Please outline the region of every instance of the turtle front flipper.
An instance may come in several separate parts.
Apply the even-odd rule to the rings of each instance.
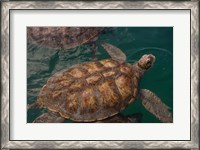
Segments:
[[[150,91],[146,89],[142,89],[141,88],[139,97],[141,100],[143,105],[148,111],[156,116],[161,122],[168,123],[172,123],[173,121],[173,120],[171,112],[169,112],[169,107],[162,102],[159,97]]]
[[[126,55],[122,52],[123,51],[118,48],[110,44],[103,42],[102,41],[101,45],[108,53],[112,58],[113,59],[118,61],[125,62],[126,60]]]
[[[34,123],[63,123],[65,119],[65,118],[62,117],[58,114],[60,113],[52,112],[49,111],[49,112],[43,114],[36,118],[33,122]]]

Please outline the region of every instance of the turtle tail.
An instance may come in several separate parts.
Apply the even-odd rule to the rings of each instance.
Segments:
[[[52,112],[49,111],[49,112],[43,114],[36,118],[33,122],[34,123],[63,123],[65,120],[66,119],[62,117],[58,114],[60,113]]]
[[[28,111],[30,109],[37,109],[42,108],[42,105],[40,104],[36,101],[35,103],[29,104],[27,106]]]
[[[159,97],[150,91],[146,89],[142,89],[140,92],[140,98],[144,107],[151,113],[157,117],[161,122],[168,123],[172,123],[173,121],[172,115],[169,111],[170,108],[161,101]]]

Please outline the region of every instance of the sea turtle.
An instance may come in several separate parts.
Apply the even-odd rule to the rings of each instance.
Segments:
[[[98,34],[102,32],[104,28],[102,27],[27,27],[27,37],[28,41],[33,43],[40,44],[49,48],[60,49],[68,49],[73,48],[82,44],[97,40]]]
[[[71,67],[58,72],[48,79],[47,83],[43,87],[36,102],[28,108],[46,108],[50,111],[59,113],[61,117],[66,118],[79,122],[93,122],[104,119],[116,115],[128,105],[138,99],[140,99],[144,107],[162,122],[172,122],[172,114],[168,111],[169,107],[164,104],[154,93],[146,89],[139,89],[139,85],[140,79],[147,70],[154,64],[155,56],[151,54],[145,54],[138,61],[133,64],[125,63],[126,58],[125,54],[118,48],[108,43],[102,43],[102,45],[112,58],[110,59],[91,61],[71,66]]]
[[[94,122],[97,123],[140,123],[143,115],[140,113],[136,113],[131,115],[125,116],[119,113],[120,114],[117,114],[113,116],[102,120],[96,121]],[[47,112],[49,113],[44,113],[38,117],[34,120],[34,123],[63,123],[65,120],[65,118],[61,117],[59,113],[53,112]]]

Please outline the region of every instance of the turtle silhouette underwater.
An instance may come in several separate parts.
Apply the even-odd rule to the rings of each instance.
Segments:
[[[133,64],[126,63],[126,56],[119,48],[107,43],[101,43],[102,47],[106,50],[111,57],[111,59],[97,60],[71,66],[56,73],[48,79],[47,83],[43,86],[39,94],[37,101],[29,106],[29,109],[38,108],[47,108],[49,111],[46,116],[52,112],[56,112],[63,118],[69,119],[78,122],[93,122],[103,120],[119,113],[127,106],[132,103],[137,99],[139,99],[145,108],[162,122],[169,123],[173,121],[172,115],[167,105],[162,102],[158,96],[149,90],[145,89],[140,89],[139,86],[140,80],[144,73],[152,67],[155,61],[155,56],[151,54],[144,54],[139,60]],[[45,118],[40,117],[45,123]]]
[[[27,30],[27,37],[28,41],[33,43],[38,44],[45,46],[49,48],[58,49],[67,49],[74,48],[85,43],[94,42],[96,39],[97,41],[98,35],[105,29],[102,27],[28,27]]]

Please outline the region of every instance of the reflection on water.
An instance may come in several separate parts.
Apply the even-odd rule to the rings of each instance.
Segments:
[[[48,78],[58,71],[71,66],[77,64],[84,62],[94,60],[93,53],[95,52],[91,49],[98,49],[95,54],[96,59],[101,60],[101,59],[110,58],[107,52],[100,46],[100,42],[104,41],[105,42],[110,43],[121,49],[126,54],[128,63],[133,63],[139,59],[143,54],[151,53],[156,56],[156,61],[153,67],[147,72],[145,74],[141,81],[140,86],[141,88],[145,88],[150,90],[157,94],[162,100],[165,103],[170,107],[173,113],[173,43],[173,28],[169,27],[118,27],[112,28],[104,28],[104,32],[100,33],[93,43],[86,43],[69,49],[59,48],[57,49],[34,43],[28,41],[27,44],[27,102],[28,104],[32,103],[36,100],[40,90],[45,83],[47,82]],[[147,123],[161,122],[157,119],[145,109],[139,101],[135,101],[135,102],[129,105],[126,109],[122,111],[122,114],[127,115],[135,113],[142,113],[143,115],[142,122]],[[27,121],[32,122],[35,118],[47,110],[41,109],[36,110],[28,110],[28,116]],[[67,123],[72,121],[66,120]]]

